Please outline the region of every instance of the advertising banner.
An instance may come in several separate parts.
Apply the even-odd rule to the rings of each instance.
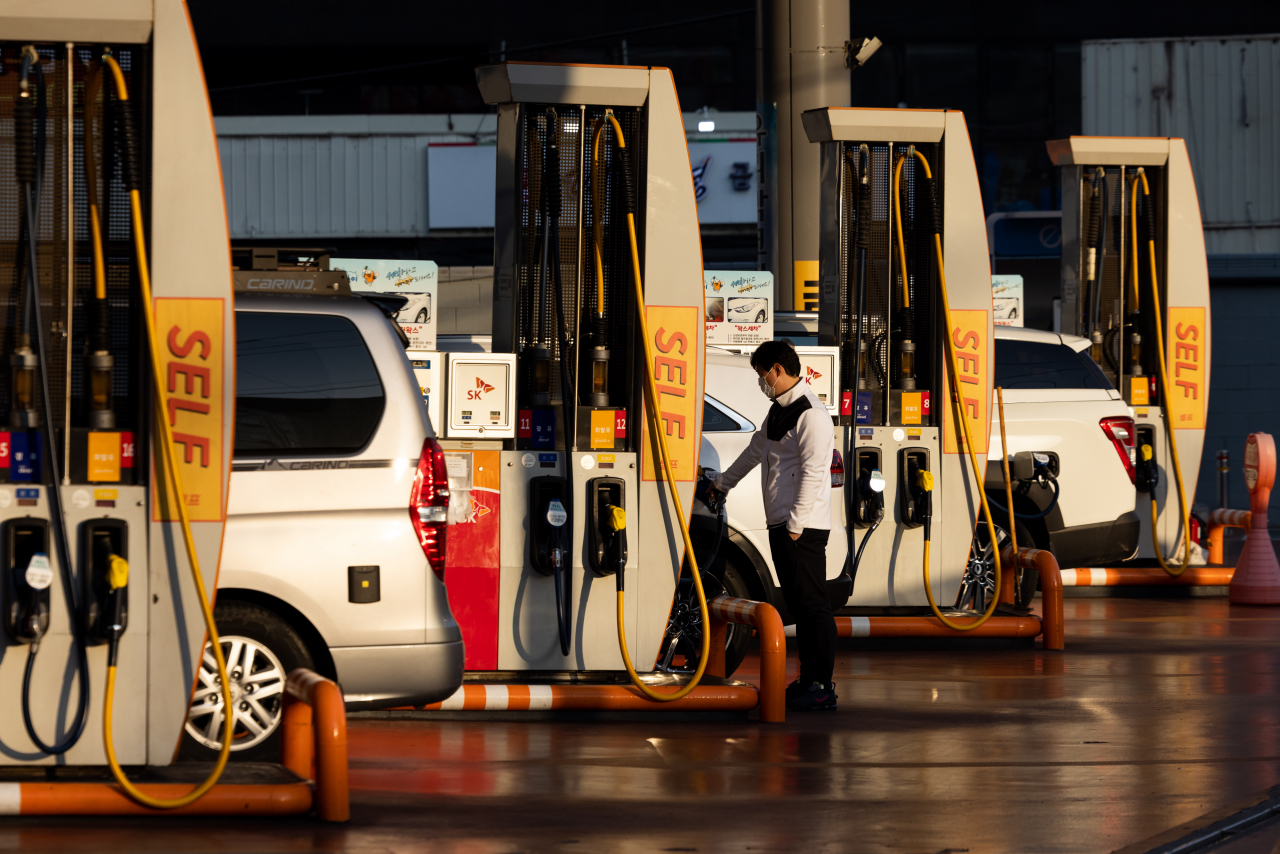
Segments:
[[[775,300],[773,277],[770,272],[744,271],[709,271],[704,271],[706,341],[707,345],[757,345],[773,338]]]
[[[993,274],[992,279],[994,318],[994,325],[1024,327],[1023,277],[1019,275]]]
[[[438,266],[434,261],[330,258],[330,269],[346,271],[352,290],[405,296],[409,300],[398,313],[396,318],[409,340],[411,350],[434,350],[436,343],[436,313],[438,282]]]

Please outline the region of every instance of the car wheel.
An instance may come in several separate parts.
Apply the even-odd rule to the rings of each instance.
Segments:
[[[416,323],[426,323],[428,319],[428,315],[426,309],[420,309],[416,317]]]
[[[687,578],[681,580],[663,641],[663,652],[657,665],[658,670],[667,672],[690,673],[695,672],[700,659],[703,627],[699,607],[691,581]],[[747,625],[730,623],[726,627],[725,673],[726,679],[739,667],[746,655],[752,636],[752,628]],[[716,583],[712,576],[703,574],[708,601],[721,593],[736,598],[750,598],[750,589],[736,568],[726,561],[721,589],[710,589]],[[683,665],[672,664],[676,654],[683,656]]]
[[[766,317],[766,312],[762,310],[763,311],[758,312],[755,319],[755,323],[761,323],[765,321]]]
[[[215,616],[235,705],[231,757],[235,761],[276,761],[279,757],[285,681],[289,672],[299,667],[314,668],[313,658],[302,639],[290,625],[270,610],[246,602],[229,601],[217,603]],[[206,644],[198,674],[198,684],[193,697],[182,739],[180,758],[208,762],[216,761],[224,728],[224,712],[220,685],[211,645]]]
[[[994,556],[987,544],[989,539],[985,523],[980,521],[974,536],[968,561],[955,606],[981,612],[987,608],[995,589],[994,566]],[[1016,575],[1015,592],[1015,605],[1020,608],[1028,607],[1036,591],[1038,574],[1034,571],[1015,568]],[[1037,546],[1031,533],[1021,521],[1016,521],[1017,540],[1020,548]],[[998,523],[994,525],[1000,551],[1010,543],[1006,522],[1005,527]],[[1010,571],[1010,567],[1002,565],[1002,573]]]

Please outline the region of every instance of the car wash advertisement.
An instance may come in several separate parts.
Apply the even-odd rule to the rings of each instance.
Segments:
[[[436,350],[436,312],[438,285],[438,266],[434,261],[330,258],[330,269],[346,271],[352,292],[368,292],[406,296],[408,301],[395,317],[409,339],[411,350]]]
[[[1019,275],[992,274],[994,325],[1020,327],[1024,327],[1024,288],[1023,277]]]
[[[773,339],[774,290],[773,275],[768,272],[746,271],[709,271],[704,271],[706,341],[708,345],[756,345]]]

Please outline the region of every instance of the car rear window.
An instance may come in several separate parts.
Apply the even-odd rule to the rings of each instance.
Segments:
[[[256,312],[236,312],[237,368],[235,447],[236,454],[306,455],[355,453],[367,444],[379,422],[385,405],[384,391],[372,358],[359,331],[349,319],[332,315]]]
[[[1080,389],[1109,390],[1113,387],[1087,352],[1075,352],[1068,345],[997,338],[995,342],[995,384],[1008,389]]]
[[[714,405],[709,401],[704,399],[703,426],[703,432],[740,432],[744,426],[731,416]]]

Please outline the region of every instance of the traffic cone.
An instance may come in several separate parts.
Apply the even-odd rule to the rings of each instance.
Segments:
[[[1267,516],[1270,492],[1274,482],[1276,459],[1274,441],[1268,433],[1254,433],[1247,438],[1244,466],[1245,480],[1250,492],[1251,512],[1251,525],[1248,536],[1229,587],[1229,601],[1236,604],[1272,605],[1280,604],[1280,564],[1270,537]]]

